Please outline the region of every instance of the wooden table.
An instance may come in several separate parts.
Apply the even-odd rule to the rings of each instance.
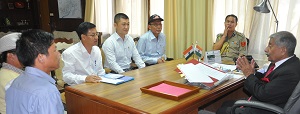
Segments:
[[[183,83],[184,79],[176,72],[174,70],[178,64],[186,63],[186,59],[178,59],[161,64],[155,65],[140,69],[131,71],[124,73],[124,75],[133,76],[135,79],[132,81],[118,85],[114,85],[103,83],[86,83],[74,86],[66,87],[66,95],[67,109],[68,113],[73,114],[88,114],[111,113],[119,114],[132,113],[169,113],[181,113],[185,114],[190,113],[198,114],[198,107],[204,106],[221,97],[224,95],[229,96],[227,95],[243,87],[244,78],[232,79],[225,83],[211,90],[200,89],[199,93],[193,95],[178,101],[171,100],[147,94],[141,92],[140,88],[160,81],[165,80],[179,83]],[[232,98],[236,99],[235,97]]]

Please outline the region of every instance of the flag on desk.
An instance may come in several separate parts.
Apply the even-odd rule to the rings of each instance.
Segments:
[[[196,43],[194,50],[195,53],[200,59],[202,55],[202,48],[198,45]]]
[[[184,55],[186,60],[190,58],[194,53],[194,51],[193,46],[191,46],[183,52]]]

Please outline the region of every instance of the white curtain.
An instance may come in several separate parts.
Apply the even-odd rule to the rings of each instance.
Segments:
[[[147,0],[95,0],[95,14],[97,30],[101,32],[112,34],[115,30],[113,25],[114,21],[114,18],[115,14],[120,13],[125,13],[129,18],[130,22],[130,26],[129,33],[132,37],[136,37],[141,35],[147,31],[147,17],[148,19],[147,12],[148,9]]]
[[[114,0],[95,0],[95,23],[98,31],[106,33],[110,33],[114,32],[113,24],[114,14]]]
[[[270,2],[273,8],[275,14],[279,22],[278,23],[278,31],[288,31],[294,34],[294,35],[297,39],[297,44],[296,48],[295,53],[299,58],[300,54],[299,50],[300,36],[300,27],[299,29],[300,14],[299,9],[300,11],[300,1],[298,0],[270,0]],[[256,12],[254,16],[254,21],[252,30],[250,36],[251,37],[250,42],[254,43],[251,43],[249,49],[249,53],[254,55],[258,55],[258,59],[266,60],[266,56],[263,55],[265,54],[264,50],[268,43],[270,35],[276,32],[276,27],[275,18],[269,5],[268,5],[270,12],[271,13],[260,13]],[[257,0],[257,4],[261,2],[261,0]]]
[[[130,26],[129,33],[133,38],[136,37],[137,37],[143,34],[147,31],[147,22],[148,18],[147,13],[148,15],[148,9],[147,0],[116,0],[116,13],[125,13],[129,18],[130,22]]]
[[[297,44],[296,48],[295,53],[299,58],[300,56],[300,1],[298,0],[277,0],[279,1],[278,6],[278,15],[277,17],[279,21],[279,24],[278,31],[288,31],[294,34],[297,39]],[[273,21],[272,19],[272,23],[274,23]]]

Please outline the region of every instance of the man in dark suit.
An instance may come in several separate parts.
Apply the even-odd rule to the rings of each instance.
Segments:
[[[266,72],[255,72],[254,67],[255,63],[253,59],[250,64],[246,58],[247,57],[239,57],[237,60],[237,68],[243,71],[243,73],[246,77],[244,85],[244,89],[249,92],[252,96],[247,100],[255,101],[259,101],[268,103],[276,105],[283,108],[293,91],[300,79],[300,63],[299,58],[294,55],[296,44],[296,39],[292,33],[285,31],[283,31],[272,34],[270,37],[269,43],[265,50],[268,59],[271,63]],[[242,107],[235,110],[237,114],[267,114],[270,112],[253,108],[246,107]],[[229,114],[232,106],[234,102],[230,101],[224,103],[218,110],[216,114]]]

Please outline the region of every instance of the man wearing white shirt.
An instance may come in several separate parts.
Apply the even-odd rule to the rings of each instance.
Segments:
[[[81,23],[76,31],[81,41],[68,48],[62,53],[62,59],[64,63],[64,66],[62,70],[64,83],[65,82],[70,85],[74,85],[84,83],[84,82],[95,83],[100,82],[98,81],[102,79],[98,76],[100,76],[105,74],[105,70],[103,69],[101,52],[98,46],[96,46],[98,43],[98,33],[94,24],[87,22],[85,22]]]
[[[135,46],[135,44],[132,37],[128,35],[129,27],[129,19],[127,15],[123,13],[119,13],[115,15],[114,20],[114,27],[116,28],[116,32],[111,35],[104,43],[102,47],[105,55],[106,56],[105,67],[109,68],[115,73],[122,73],[133,69],[130,65],[131,61],[132,63],[131,57],[135,62],[139,69],[145,67],[145,63],[142,60]]]

